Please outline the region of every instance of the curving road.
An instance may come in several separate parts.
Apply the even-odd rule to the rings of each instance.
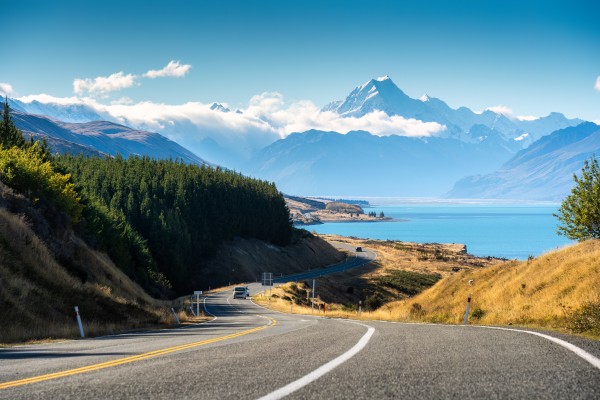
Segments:
[[[270,399],[285,396],[292,399],[371,399],[375,398],[438,399],[452,398],[461,399],[600,399],[600,343],[572,337],[563,338],[578,347],[569,349],[544,337],[524,332],[480,327],[347,321],[276,313],[255,305],[249,300],[232,300],[230,292],[221,292],[205,299],[205,310],[216,317],[213,321],[186,328],[153,331],[91,339],[0,349],[0,399],[62,398],[113,399],[189,398],[194,399]],[[259,291],[261,286],[253,283],[250,290]]]
[[[363,251],[357,252],[355,247],[341,242],[329,242],[339,250],[347,251],[351,255],[344,261],[333,265],[326,268],[303,272],[275,278],[273,280],[274,283],[282,283],[291,282],[309,279],[313,279],[354,268],[366,265],[376,259],[377,255],[374,251],[367,249],[363,249]]]

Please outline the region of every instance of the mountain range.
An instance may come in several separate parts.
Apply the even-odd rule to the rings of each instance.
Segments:
[[[572,174],[580,169],[584,161],[597,148],[594,134],[596,125],[555,113],[539,118],[516,118],[489,110],[475,112],[465,107],[454,109],[439,99],[425,95],[417,100],[406,95],[388,76],[370,80],[357,87],[343,100],[330,103],[321,109],[321,113],[334,113],[340,118],[360,118],[377,111],[420,123],[435,123],[440,129],[428,136],[409,137],[400,131],[383,136],[363,131],[353,131],[343,134],[334,131],[314,130],[294,133],[250,152],[247,158],[240,157],[239,152],[208,135],[195,141],[200,145],[195,148],[197,155],[160,134],[124,126],[83,103],[67,105],[49,102],[9,100],[15,122],[26,134],[36,137],[45,137],[55,151],[91,154],[123,155],[136,154],[159,158],[177,158],[194,163],[206,163],[207,155],[219,158],[223,167],[234,168],[242,173],[275,182],[281,190],[289,194],[345,196],[442,196],[470,198],[503,198],[549,200],[559,199],[567,193],[572,183]],[[209,113],[242,114],[240,110],[233,111],[219,103],[212,103]],[[186,129],[185,121],[178,129]]]
[[[47,116],[27,114],[20,112],[11,112],[14,123],[27,136],[31,136],[35,139],[42,138],[47,140],[53,152],[65,152],[90,155],[101,154],[114,156],[118,153],[125,157],[132,155],[143,155],[159,159],[180,159],[188,163],[206,164],[205,161],[180,145],[157,133],[143,131],[134,129],[108,121],[96,121],[81,123],[73,123],[58,121]]]
[[[491,141],[479,143],[466,143],[456,139],[431,137],[417,138],[392,135],[379,137],[364,131],[354,131],[344,134],[312,130],[293,134],[268,146],[253,157],[244,169],[249,175],[276,182],[280,190],[292,194],[340,196],[363,196],[367,195],[403,197],[418,196],[437,196],[450,190],[454,182],[473,171],[494,171],[511,156],[511,152]]]
[[[541,137],[559,129],[580,124],[583,120],[577,119],[568,119],[561,113],[552,113],[545,117],[532,119],[509,118],[505,115],[488,110],[477,113],[464,106],[454,110],[440,99],[425,95],[418,99],[414,99],[405,94],[388,76],[372,79],[357,87],[342,101],[335,101],[323,107],[322,111],[332,111],[346,117],[360,117],[374,111],[382,111],[391,116],[397,115],[406,118],[410,118],[425,122],[435,122],[443,125],[447,128],[442,131],[440,136],[453,138],[472,143],[479,141],[486,136],[497,136],[508,142],[509,148],[523,148]]]
[[[495,172],[489,174],[469,176],[458,181],[446,197],[456,198],[513,199],[561,201],[569,192],[573,184],[573,174],[580,172],[585,160],[596,154],[600,154],[600,126],[590,122],[557,131],[540,139],[527,148],[519,152]]]

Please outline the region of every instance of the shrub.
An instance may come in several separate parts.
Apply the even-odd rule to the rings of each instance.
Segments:
[[[586,332],[600,334],[600,302],[589,302],[585,304],[571,315],[568,322],[568,328],[574,332],[581,333]]]
[[[476,319],[480,319],[485,315],[485,311],[479,307],[475,307],[472,312],[471,314],[472,318]]]
[[[422,316],[426,313],[425,312],[422,307],[419,303],[413,303],[411,307],[410,312],[411,316],[418,317]]]
[[[27,195],[35,201],[41,197],[45,197],[55,202],[57,206],[69,215],[74,225],[79,221],[83,208],[80,202],[80,198],[71,180],[70,174],[62,174],[54,170],[50,162],[44,158],[38,141],[32,145],[23,149],[16,147],[8,149],[0,148],[0,179],[7,185],[14,189]]]

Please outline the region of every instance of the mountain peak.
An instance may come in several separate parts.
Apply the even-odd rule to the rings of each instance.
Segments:
[[[425,94],[419,98],[422,102],[426,102],[430,101],[431,97],[426,94]]]
[[[211,110],[216,111],[226,112],[230,112],[230,110],[231,109],[227,108],[220,103],[213,102],[211,106],[210,107]]]
[[[391,81],[391,79],[388,75],[384,75],[386,76],[379,77],[375,79],[376,81],[380,82],[387,81],[387,80]]]

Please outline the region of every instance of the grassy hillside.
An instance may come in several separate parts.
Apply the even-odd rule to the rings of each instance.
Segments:
[[[125,329],[171,323],[174,319],[167,311],[166,305],[149,297],[139,286],[132,281],[104,255],[91,249],[75,235],[68,235],[64,250],[70,254],[68,266],[58,260],[54,253],[48,246],[32,229],[25,217],[0,208],[0,317],[2,322],[0,329],[0,343],[39,339],[75,337],[79,335],[73,306],[79,306],[87,336],[116,332]]]
[[[472,297],[469,323],[489,325],[520,325],[582,334],[600,339],[600,240],[588,241],[546,254],[524,262],[478,259],[441,247],[403,243],[345,239],[349,242],[377,249],[378,260],[370,266],[320,279],[317,285],[317,304],[326,304],[328,316],[357,319],[357,300],[362,300],[362,319],[368,320],[413,321],[456,324],[462,323],[469,293]],[[268,303],[270,307],[286,312],[290,312],[290,302],[294,302],[293,313],[312,313],[307,298],[310,288],[306,282],[287,284],[272,292],[275,297]],[[257,301],[267,304],[266,299],[258,297]],[[435,274],[444,278],[437,281]],[[451,271],[459,267],[459,272]],[[390,301],[394,297],[399,300]]]
[[[484,324],[505,324],[528,325],[600,334],[600,240],[586,242],[546,254],[536,259],[522,262],[513,261],[483,269],[466,271],[446,278],[430,289],[404,302],[392,303],[386,307],[390,314],[399,319],[416,319],[426,321],[454,323],[461,322],[464,314],[467,296],[472,293],[472,322]],[[468,281],[473,279],[473,285],[469,286]]]

